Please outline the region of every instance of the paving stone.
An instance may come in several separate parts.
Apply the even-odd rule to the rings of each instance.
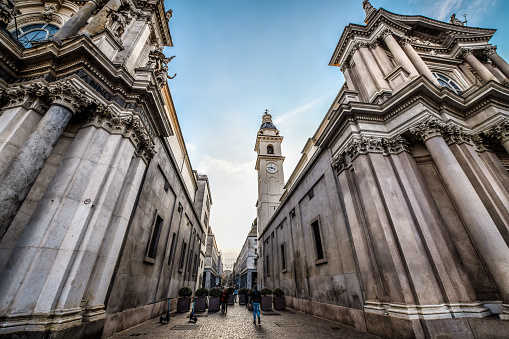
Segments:
[[[159,324],[159,317],[147,321],[137,326],[115,334],[111,339],[126,339],[131,338],[150,339],[181,338],[231,338],[235,339],[246,338],[274,338],[281,339],[285,338],[298,339],[311,338],[315,339],[328,338],[358,338],[375,339],[381,337],[357,330],[353,328],[291,309],[274,311],[261,311],[261,325],[253,324],[252,311],[248,311],[244,305],[235,304],[228,307],[228,312],[225,316],[219,312],[205,312],[197,314],[198,320],[196,324],[189,322],[189,313],[175,313],[171,315],[169,324]]]

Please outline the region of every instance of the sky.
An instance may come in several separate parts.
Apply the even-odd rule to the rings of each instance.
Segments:
[[[174,46],[165,48],[166,56],[176,56],[170,64],[169,75],[177,74],[176,78],[169,80],[169,86],[193,168],[208,176],[212,195],[210,222],[219,249],[225,259],[234,260],[242,247],[256,214],[257,183],[255,143],[264,110],[268,109],[276,126],[284,138],[282,146],[285,180],[289,177],[297,163],[307,139],[312,136],[345,81],[338,67],[327,66],[345,26],[351,23],[362,24],[365,16],[361,0],[165,0],[165,8],[174,10],[169,24]],[[499,29],[490,43],[498,45],[498,54],[509,61],[509,26],[507,19],[509,0],[371,0],[372,6],[400,14],[414,15],[418,14],[445,21],[454,13],[461,20],[466,13],[469,26]]]

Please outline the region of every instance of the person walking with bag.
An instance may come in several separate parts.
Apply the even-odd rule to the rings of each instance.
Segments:
[[[224,288],[221,301],[222,307],[222,313],[225,314],[227,313],[227,307],[229,299],[229,296],[230,294],[227,288]]]
[[[256,324],[256,316],[258,316],[258,324],[260,324],[260,310],[261,294],[259,290],[258,292],[258,287],[255,285],[250,297],[250,302],[253,306],[253,323]]]

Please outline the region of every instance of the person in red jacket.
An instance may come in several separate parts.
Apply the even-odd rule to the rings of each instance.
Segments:
[[[221,312],[224,314],[228,313],[227,312],[227,307],[230,293],[229,292],[227,288],[224,288],[221,300]]]

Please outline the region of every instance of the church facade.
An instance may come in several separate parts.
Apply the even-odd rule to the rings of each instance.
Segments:
[[[163,54],[163,48],[173,46],[168,24],[173,11],[166,11],[162,1],[128,0],[90,1],[17,1],[5,0],[0,10],[0,337],[33,337],[100,338],[164,313],[169,299],[176,298],[179,287],[188,286],[195,290],[203,280],[203,265],[212,200],[207,177],[193,171],[179,125],[168,83],[171,58]],[[173,299],[169,305],[174,308],[177,301]]]
[[[496,46],[489,44],[495,30],[469,27],[454,17],[447,23],[421,16],[397,15],[381,8],[376,9],[365,0],[366,25],[350,24],[344,29],[329,65],[340,67],[346,80],[316,132],[307,142],[301,159],[282,192],[277,188],[267,193],[281,194],[278,206],[265,223],[260,217],[258,233],[259,251],[258,279],[261,287],[282,288],[290,307],[333,320],[385,337],[403,337],[432,338],[436,337],[471,338],[502,337],[509,332],[509,143],[509,65],[496,52]]]

